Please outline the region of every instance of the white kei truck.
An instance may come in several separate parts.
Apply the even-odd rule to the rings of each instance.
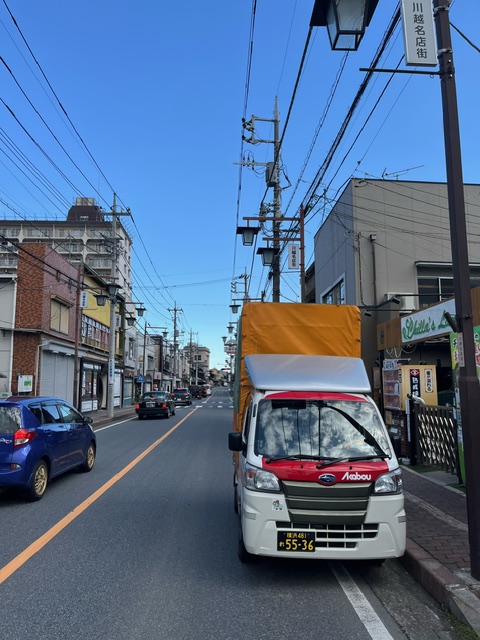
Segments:
[[[234,452],[234,505],[239,517],[238,554],[241,562],[249,562],[256,556],[341,560],[361,560],[376,563],[403,555],[406,541],[406,522],[401,471],[380,412],[369,394],[370,384],[364,364],[360,357],[360,312],[356,306],[249,302],[244,305],[239,323],[234,401],[234,431],[229,434],[229,448]]]

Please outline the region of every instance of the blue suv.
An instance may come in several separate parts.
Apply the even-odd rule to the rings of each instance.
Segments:
[[[50,479],[76,467],[85,472],[91,471],[95,463],[96,451],[96,437],[91,425],[93,418],[83,416],[65,400],[49,397],[13,396],[0,402],[0,487],[22,487],[27,499],[34,501],[41,499]]]

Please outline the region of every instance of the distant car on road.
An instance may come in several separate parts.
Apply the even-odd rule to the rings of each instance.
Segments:
[[[153,391],[149,392],[145,392],[141,397],[135,407],[136,415],[137,413],[139,420],[150,416],[160,416],[168,418],[172,415],[175,415],[175,403],[170,394],[165,391]]]
[[[193,399],[200,399],[202,396],[202,387],[198,385],[191,385],[189,390]]]
[[[14,396],[0,401],[0,487],[19,487],[23,489],[26,498],[32,501],[40,500],[44,494],[50,479],[76,467],[85,472],[91,471],[95,463],[96,451],[96,436],[91,426],[92,418],[84,416],[65,400],[52,397]]]
[[[188,388],[175,388],[172,393],[172,397],[175,403],[175,404],[190,405],[192,404],[192,396]]]

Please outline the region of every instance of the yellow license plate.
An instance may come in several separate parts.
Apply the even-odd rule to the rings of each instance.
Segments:
[[[315,552],[315,532],[311,531],[306,532],[304,531],[279,531],[277,534],[277,550],[287,552]]]

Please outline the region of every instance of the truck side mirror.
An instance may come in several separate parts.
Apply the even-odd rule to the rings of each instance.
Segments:
[[[228,446],[231,451],[243,451],[243,445],[242,434],[239,432],[231,432],[228,436]]]

